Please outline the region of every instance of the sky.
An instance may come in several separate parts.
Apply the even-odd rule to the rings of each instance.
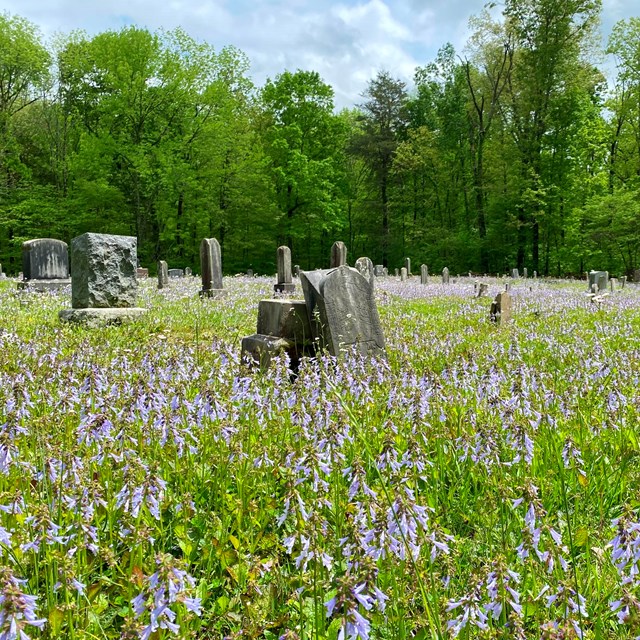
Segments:
[[[415,68],[433,60],[439,48],[450,41],[461,54],[469,35],[468,22],[471,15],[480,15],[486,0],[99,0],[0,0],[0,10],[25,17],[38,26],[45,37],[80,29],[91,35],[133,24],[153,30],[181,27],[193,38],[209,42],[218,50],[227,45],[234,45],[247,55],[251,63],[251,78],[258,87],[284,70],[294,71],[299,69],[316,71],[334,89],[336,108],[351,107],[359,103],[369,81],[382,69],[411,86]],[[615,21],[640,15],[640,3],[636,0],[603,0],[602,33],[605,41]]]

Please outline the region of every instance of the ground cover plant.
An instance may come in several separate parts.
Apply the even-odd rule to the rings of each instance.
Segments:
[[[471,280],[450,285],[378,281],[376,295],[387,340],[388,360],[371,362],[350,356],[337,363],[327,356],[304,362],[293,383],[284,359],[259,376],[240,364],[240,338],[254,331],[258,299],[272,295],[271,279],[228,278],[226,300],[199,300],[196,279],[177,280],[159,292],[152,281],[141,284],[141,303],[151,309],[146,317],[125,326],[90,330],[58,323],[57,311],[68,305],[69,293],[18,293],[13,282],[0,283],[0,638],[316,638],[631,638],[640,635],[640,519],[638,498],[640,383],[640,289],[630,285],[595,305],[584,295],[585,283],[521,281],[513,285],[514,323],[501,327],[488,322],[489,298],[475,299]],[[491,298],[503,287],[489,279]]]

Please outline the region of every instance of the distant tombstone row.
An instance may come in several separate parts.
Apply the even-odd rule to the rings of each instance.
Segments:
[[[117,323],[139,316],[147,311],[143,308],[135,307],[137,295],[137,241],[136,237],[106,234],[86,233],[73,239],[71,244],[72,284],[72,308],[63,310],[58,314],[62,321],[92,324]]]
[[[257,333],[242,339],[242,357],[266,367],[274,356],[283,352],[288,353],[292,368],[296,369],[300,358],[304,355],[312,356],[320,349],[326,348],[331,355],[340,357],[347,348],[353,347],[362,354],[385,355],[385,344],[373,292],[373,270],[363,258],[360,262],[363,271],[344,265],[331,269],[299,272],[305,301],[280,299],[259,301]],[[370,281],[365,274],[370,274]]]
[[[24,242],[22,246],[22,266],[23,280],[17,284],[19,288],[29,287],[38,290],[57,289],[71,284],[69,269],[68,244],[60,240],[48,238],[40,238]]]

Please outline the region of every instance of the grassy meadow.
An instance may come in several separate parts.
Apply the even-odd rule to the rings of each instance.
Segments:
[[[512,286],[514,321],[509,327],[489,323],[489,304],[503,283],[489,278],[489,298],[475,299],[470,278],[444,287],[436,277],[426,286],[391,278],[376,282],[376,296],[387,343],[387,361],[367,361],[350,355],[337,362],[326,356],[304,362],[294,383],[283,359],[262,375],[240,366],[240,339],[255,332],[258,300],[272,295],[272,279],[225,278],[226,300],[200,300],[197,278],[175,280],[158,292],[154,279],[140,282],[140,303],[149,314],[125,326],[92,329],[60,324],[57,311],[70,305],[70,293],[17,292],[14,281],[0,282],[0,638],[141,639],[178,638],[296,640],[479,638],[635,638],[640,633],[640,287],[632,284],[593,305],[585,295],[586,282],[516,280]]]

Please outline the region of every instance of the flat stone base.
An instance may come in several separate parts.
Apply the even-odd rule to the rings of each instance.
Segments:
[[[37,279],[19,281],[17,284],[18,289],[22,290],[27,289],[38,291],[47,291],[58,290],[65,287],[70,286],[72,282],[70,278],[68,279],[35,280]]]
[[[281,293],[294,293],[296,288],[295,283],[278,283],[274,285],[274,292]]]
[[[59,312],[59,317],[61,321],[87,325],[88,326],[102,326],[110,324],[121,324],[125,322],[130,321],[145,314],[148,310],[146,308],[128,307],[130,308],[95,308],[73,309],[64,309]]]
[[[224,289],[212,289],[204,290],[204,289],[199,292],[200,297],[204,297],[209,298],[218,299],[226,297],[228,291]]]

